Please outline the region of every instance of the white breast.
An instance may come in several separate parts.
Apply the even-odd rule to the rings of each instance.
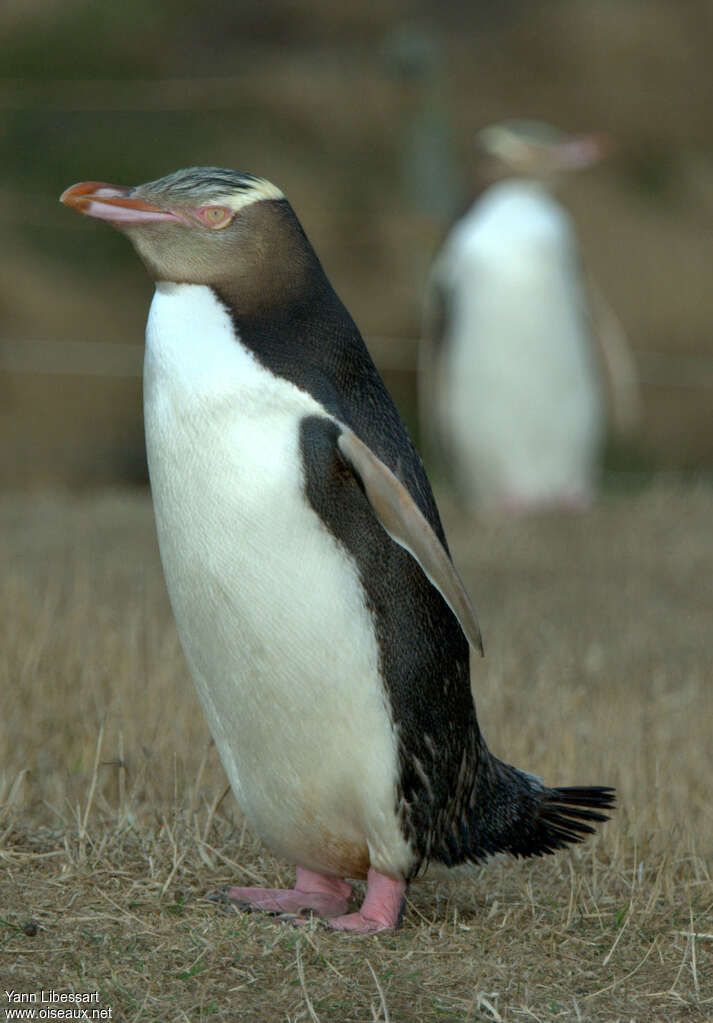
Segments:
[[[452,443],[465,487],[475,491],[479,503],[496,503],[503,500],[538,501],[589,490],[603,427],[599,385],[590,347],[584,300],[573,233],[567,214],[542,188],[513,180],[492,187],[455,228],[438,262],[437,274],[452,299],[439,402],[439,417]]]
[[[396,743],[378,668],[378,652],[356,567],[305,501],[297,426],[304,415],[326,413],[306,392],[266,371],[237,339],[229,315],[208,287],[159,283],[149,316],[145,368],[145,415],[148,457],[162,560],[179,633],[204,711],[237,799],[253,826],[276,854],[312,869],[360,876],[370,864],[390,874],[408,869],[411,856],[395,821]]]

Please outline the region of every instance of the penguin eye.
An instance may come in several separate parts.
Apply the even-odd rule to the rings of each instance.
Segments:
[[[206,226],[213,228],[218,228],[226,226],[232,218],[233,212],[228,206],[206,206],[200,208],[196,211],[199,218]]]

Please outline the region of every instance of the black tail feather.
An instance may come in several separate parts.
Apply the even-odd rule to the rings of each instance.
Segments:
[[[479,862],[496,853],[507,852],[518,857],[541,856],[580,842],[595,831],[595,825],[605,822],[615,805],[615,790],[607,786],[594,786],[550,788],[534,775],[520,770],[498,759],[483,744],[476,760],[478,767],[466,800],[459,798],[457,808],[452,806],[430,821],[429,843],[424,861],[431,859],[452,867],[465,862]]]
[[[564,802],[573,801],[575,805],[582,806],[590,805],[600,807],[604,809],[613,809],[615,804],[615,789],[610,787],[598,786],[590,787],[562,787],[551,790],[554,796]],[[602,821],[609,818],[601,817]]]
[[[580,842],[595,831],[594,825],[607,821],[615,803],[615,789],[603,786],[549,788],[536,777],[507,764],[486,752],[487,757],[477,778],[469,801],[459,822],[461,828],[451,827],[432,847],[431,856],[451,866],[466,861],[477,862],[496,852],[508,852],[518,857],[541,856]]]
[[[599,823],[609,820],[609,815],[601,811],[614,809],[615,803],[615,789],[608,787],[591,787],[543,788],[540,793],[535,792],[536,800],[531,809],[532,815],[530,821],[523,821],[521,828],[512,836],[513,840],[508,846],[508,851],[517,856],[537,856],[551,853],[568,845],[582,842],[587,835],[594,833],[595,829],[590,822]]]

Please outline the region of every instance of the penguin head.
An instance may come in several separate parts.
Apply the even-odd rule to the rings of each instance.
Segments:
[[[476,154],[481,171],[491,180],[514,176],[539,180],[547,184],[555,183],[566,173],[593,165],[606,154],[608,144],[604,137],[596,134],[582,135],[569,134],[544,122],[524,120],[509,120],[480,129],[476,137]]]
[[[240,281],[243,306],[249,310],[261,296],[275,300],[275,293],[286,294],[298,287],[308,265],[316,259],[298,221],[280,189],[267,180],[248,173],[212,167],[196,167],[179,170],[160,179],[132,187],[92,181],[72,185],[59,197],[62,203],[85,214],[107,221],[128,236],[154,280],[233,288]]]

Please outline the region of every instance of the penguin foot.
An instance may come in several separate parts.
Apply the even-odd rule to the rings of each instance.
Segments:
[[[370,868],[368,874],[366,897],[358,912],[332,918],[328,920],[328,925],[331,929],[349,931],[356,933],[370,933],[390,929],[395,929],[400,925],[404,902],[406,883],[392,879]]]
[[[519,518],[531,515],[554,513],[567,513],[580,514],[586,512],[592,505],[594,501],[594,492],[584,488],[579,489],[575,488],[550,495],[530,496],[522,496],[515,494],[506,495],[498,506],[494,508],[495,514],[507,518]]]
[[[306,911],[311,911],[324,918],[340,917],[345,913],[352,890],[350,885],[342,879],[313,872],[297,866],[295,887],[291,889],[274,889],[251,887],[225,887],[219,894],[225,899],[242,909],[257,910],[273,914],[299,916]]]

